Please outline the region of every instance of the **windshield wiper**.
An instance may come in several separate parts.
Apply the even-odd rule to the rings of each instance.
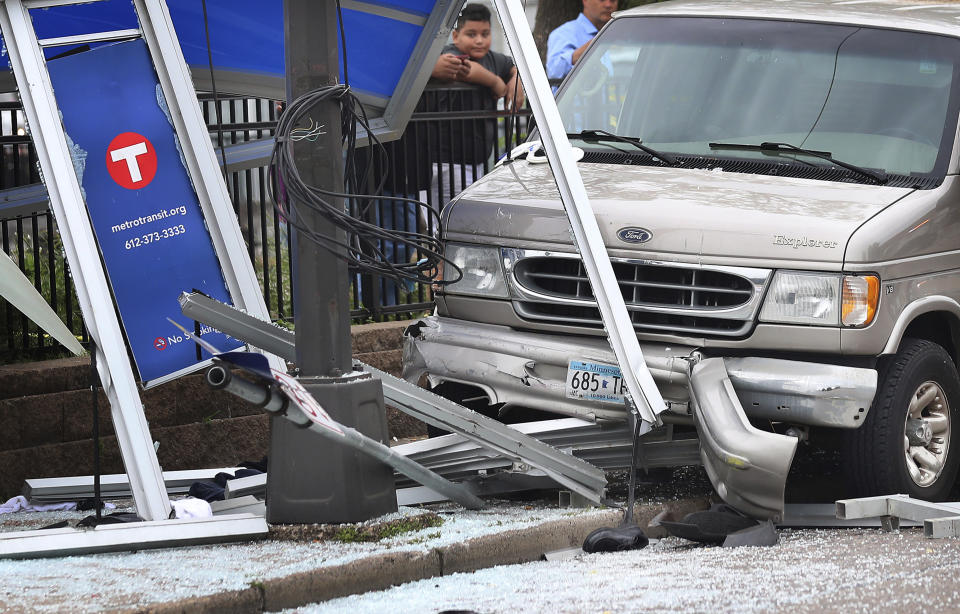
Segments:
[[[605,130],[594,129],[592,130],[584,130],[578,133],[568,133],[566,137],[579,139],[588,142],[616,141],[629,144],[654,157],[666,163],[671,166],[679,166],[678,160],[672,156],[661,152],[648,146],[643,144],[641,139],[619,135]]]
[[[776,142],[764,142],[758,145],[749,144],[723,143],[712,142],[707,145],[712,149],[744,150],[777,153],[794,152],[826,160],[836,165],[872,179],[878,184],[882,185],[887,183],[887,175],[883,172],[864,168],[835,158],[828,152],[801,148],[788,143]]]

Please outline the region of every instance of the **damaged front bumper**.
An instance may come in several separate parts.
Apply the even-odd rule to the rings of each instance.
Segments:
[[[782,509],[784,487],[797,439],[753,428],[748,419],[798,425],[856,428],[864,421],[876,390],[875,370],[829,364],[755,357],[702,358],[697,348],[641,343],[644,359],[668,406],[668,415],[694,416],[701,440],[701,457],[720,496],[739,509],[758,517],[776,517]],[[567,370],[571,359],[614,365],[618,364],[605,338],[565,336],[518,331],[506,327],[431,316],[409,327],[404,342],[404,378],[416,382],[425,374],[432,385],[447,381],[467,384],[483,390],[490,403],[530,408],[592,420],[624,420],[626,413],[623,404],[566,398]]]
[[[519,331],[503,326],[430,316],[409,327],[404,341],[403,378],[415,382],[425,374],[433,385],[446,381],[468,384],[483,390],[491,403],[531,408],[591,420],[624,420],[624,404],[566,398],[567,370],[571,359],[614,365],[618,363],[606,339],[599,337],[577,337]],[[747,416],[753,419],[790,424],[856,429],[864,421],[877,387],[875,370],[801,361],[751,357],[726,357],[721,359]],[[672,414],[690,415],[689,366],[701,360],[701,353],[694,347],[641,343],[644,360]]]
[[[517,331],[506,327],[431,316],[409,327],[405,336],[403,354],[403,378],[415,383],[425,373],[432,385],[447,381],[469,384],[483,390],[491,404],[531,408],[589,420],[625,420],[624,403],[590,401],[566,398],[567,368],[571,359],[614,365],[617,361],[606,338],[566,337]],[[688,415],[686,387],[687,360],[694,348],[643,346],[644,359],[657,385],[673,411]]]

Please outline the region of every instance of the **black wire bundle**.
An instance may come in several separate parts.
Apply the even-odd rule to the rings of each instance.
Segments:
[[[385,173],[376,178],[374,194],[362,194],[360,187],[369,185],[371,168],[386,168],[388,156],[383,144],[373,135],[361,104],[346,85],[336,84],[305,93],[288,105],[279,120],[270,165],[270,188],[277,210],[302,237],[313,241],[359,270],[395,279],[423,283],[451,284],[462,277],[460,269],[442,254],[442,244],[438,237],[414,231],[388,230],[352,215],[348,203],[353,200],[358,211],[364,211],[375,201],[389,201],[398,206],[413,204],[427,215],[427,228],[434,228],[439,216],[431,207],[415,199],[381,195],[386,179]],[[309,115],[320,102],[335,100],[340,104],[342,139],[345,150],[344,183],[349,193],[338,193],[307,183],[302,177],[294,159],[294,143],[301,140],[312,140],[322,130]],[[304,216],[298,214],[299,207],[308,207],[346,233],[346,241],[321,233],[303,223]],[[370,141],[371,155],[379,158],[381,164],[370,164],[360,173],[356,153],[357,125],[364,127]],[[417,256],[414,262],[394,263],[389,260],[387,242],[393,242],[393,253],[403,253],[399,246],[404,245]],[[446,270],[444,281],[436,281],[444,266]]]

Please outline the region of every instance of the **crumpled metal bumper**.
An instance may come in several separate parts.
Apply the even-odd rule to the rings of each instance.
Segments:
[[[866,417],[876,389],[876,370],[820,363],[757,357],[703,358],[697,348],[646,343],[641,345],[647,365],[672,413],[694,416],[701,442],[701,459],[714,486],[724,500],[747,514],[762,518],[778,518],[782,513],[786,479],[796,449],[797,439],[753,428],[747,417],[782,423],[857,429]],[[431,316],[408,328],[404,346],[404,378],[414,382],[426,373],[433,385],[443,381],[463,382],[483,389],[492,403],[506,403],[593,420],[624,420],[627,414],[623,405],[568,399],[565,392],[566,372],[570,358],[616,365],[616,360],[605,339],[517,331],[506,327]]]
[[[797,438],[759,430],[751,425],[732,385],[722,358],[709,358],[692,365],[690,372],[691,404],[701,443],[700,450],[702,460],[710,481],[722,499],[735,508],[751,516],[779,520],[783,513],[785,484],[798,442]]]
[[[616,365],[617,361],[607,340],[601,337],[573,337],[513,330],[508,327],[471,322],[430,315],[409,327],[405,336],[403,352],[403,378],[414,383],[426,373],[432,385],[445,381],[465,383],[483,389],[492,404],[501,403],[532,408],[590,420],[625,420],[626,410],[622,403],[578,400],[566,398],[566,381],[568,364],[571,358]],[[661,393],[674,412],[687,415],[687,363],[694,348],[678,346],[670,347],[644,344],[642,348],[645,362]]]
[[[512,330],[508,327],[464,321],[446,317],[430,316],[409,327],[404,343],[403,378],[415,382],[425,373],[434,385],[445,380],[464,383],[483,389],[492,404],[501,403],[533,408],[591,420],[624,420],[626,410],[622,404],[568,399],[565,388],[568,364],[571,358],[616,365],[616,359],[606,339],[599,337],[568,336]],[[728,357],[722,359],[734,388],[747,414],[750,418],[805,425],[856,429],[865,419],[875,393],[877,376],[875,370],[820,363],[755,357]],[[642,348],[645,362],[671,413],[689,415],[688,368],[701,357],[696,347],[643,343]]]

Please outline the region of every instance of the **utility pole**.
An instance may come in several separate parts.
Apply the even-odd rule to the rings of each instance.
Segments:
[[[388,438],[381,382],[365,374],[353,374],[348,294],[350,275],[346,262],[291,228],[293,253],[296,360],[301,382],[335,420],[385,444]],[[383,464],[342,446],[336,446],[280,417],[272,417],[267,500],[267,521],[277,523],[356,522],[397,510],[392,469]],[[339,75],[337,3],[312,0],[284,0],[286,71],[286,92],[288,104],[308,92],[337,83]],[[300,174],[306,182],[333,192],[343,192],[343,155],[339,104],[335,99],[319,102],[310,112],[310,117],[324,128],[318,139],[295,143],[294,155]],[[296,222],[343,243],[346,235],[320,214],[296,202]],[[342,199],[336,204],[346,207]]]
[[[348,293],[349,283],[347,265],[313,241],[294,233],[294,296],[296,327],[297,364],[301,376],[341,376],[351,371],[351,344]],[[287,103],[308,92],[337,83],[339,74],[336,5],[332,2],[318,2],[306,0],[288,0],[284,3]],[[315,141],[302,141],[294,145],[296,163],[305,182],[336,192],[343,192],[343,162],[339,103],[333,100],[319,102],[309,114],[325,132]],[[298,223],[308,226],[323,235],[343,239],[343,234],[321,215],[298,203]],[[343,200],[330,198],[332,202],[345,207]]]

